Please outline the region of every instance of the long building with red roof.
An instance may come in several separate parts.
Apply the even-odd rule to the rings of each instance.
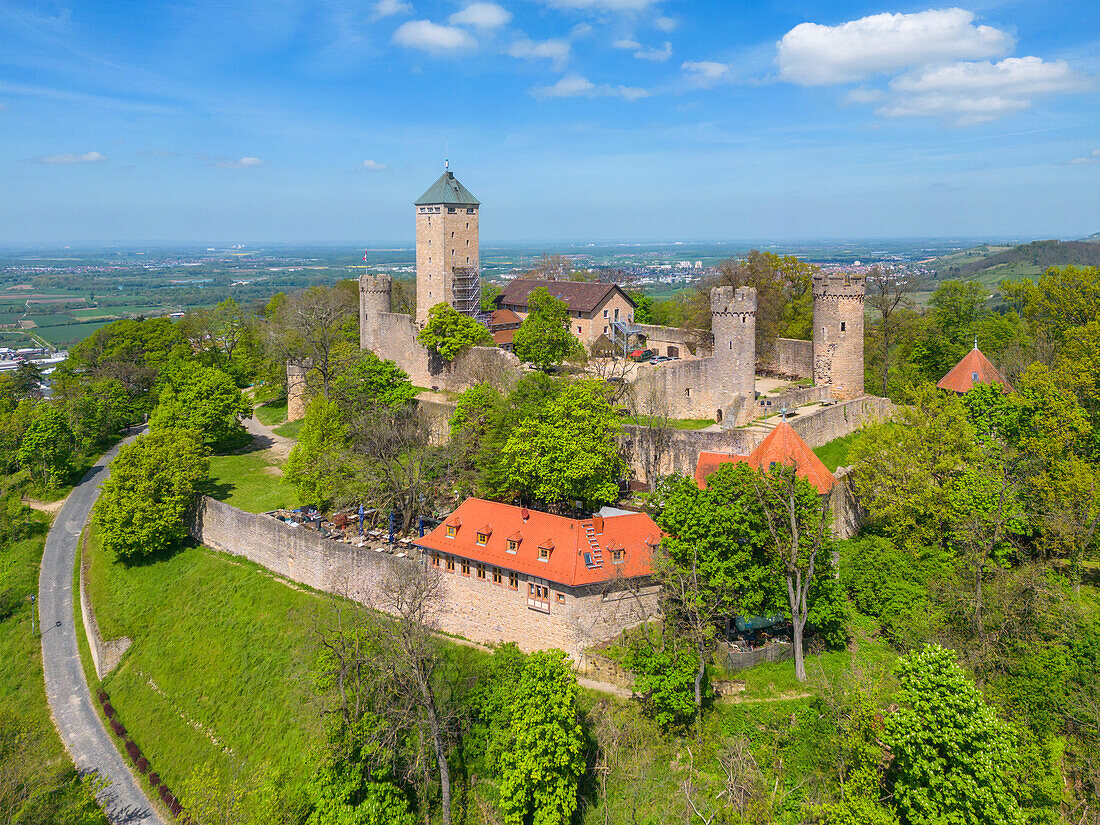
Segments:
[[[823,463],[788,423],[782,422],[770,432],[760,444],[756,446],[748,456],[709,452],[700,452],[695,473],[695,480],[701,489],[707,489],[706,478],[724,464],[743,462],[756,469],[766,470],[773,464],[795,467],[797,476],[807,479],[822,494],[828,493],[836,483],[836,479]]]
[[[960,394],[967,394],[975,385],[997,383],[1006,391],[1013,392],[1013,387],[1005,377],[979,349],[975,340],[975,346],[952,370],[937,383],[938,388]]]
[[[515,641],[524,651],[556,647],[579,659],[585,647],[615,636],[623,629],[645,619],[656,607],[657,587],[650,582],[652,551],[660,544],[662,532],[646,513],[621,513],[577,519],[470,497],[437,527],[414,543],[428,563],[445,577],[447,611],[461,614],[462,626],[475,628],[476,641],[488,642]]]

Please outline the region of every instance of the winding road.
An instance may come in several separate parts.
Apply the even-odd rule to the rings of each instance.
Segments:
[[[79,537],[99,492],[99,485],[106,476],[107,465],[117,454],[120,444],[109,451],[95,464],[70,494],[55,519],[46,540],[39,581],[39,612],[46,694],[60,737],[80,773],[96,772],[111,783],[97,796],[110,821],[116,825],[166,825],[164,821],[151,804],[107,733],[95,709],[79,656],[74,619],[73,571]]]

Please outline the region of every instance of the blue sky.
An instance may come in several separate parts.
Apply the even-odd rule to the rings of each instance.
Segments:
[[[0,1],[0,244],[127,240],[408,242],[413,232],[412,202],[440,173],[446,151],[456,174],[482,201],[482,240],[721,240],[852,237],[1076,237],[1100,230],[1100,3],[984,2],[962,6],[865,2],[690,2],[671,0],[323,0],[213,0],[121,2]]]

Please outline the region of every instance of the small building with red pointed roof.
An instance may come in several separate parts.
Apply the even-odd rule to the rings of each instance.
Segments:
[[[483,642],[514,642],[526,651],[556,647],[579,659],[585,647],[610,638],[654,613],[658,587],[650,581],[652,552],[660,543],[663,534],[648,514],[619,511],[582,520],[476,498],[468,498],[440,525],[414,543],[429,566],[439,570],[444,579],[448,625],[463,627],[468,638]]]
[[[975,340],[975,346],[952,370],[937,383],[938,388],[960,394],[966,394],[977,384],[1000,384],[1003,390],[1010,392],[1014,389],[1005,377],[978,348]]]
[[[774,464],[795,467],[797,475],[806,479],[822,494],[828,493],[836,483],[836,479],[823,463],[789,424],[782,422],[769,433],[761,443],[756,446],[748,456],[708,452],[700,452],[695,473],[695,480],[701,489],[707,489],[706,478],[724,464],[744,462],[757,469],[767,470]]]

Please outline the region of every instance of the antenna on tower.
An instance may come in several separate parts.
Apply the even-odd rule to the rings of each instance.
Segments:
[[[449,141],[445,140],[445,171],[449,171]]]

